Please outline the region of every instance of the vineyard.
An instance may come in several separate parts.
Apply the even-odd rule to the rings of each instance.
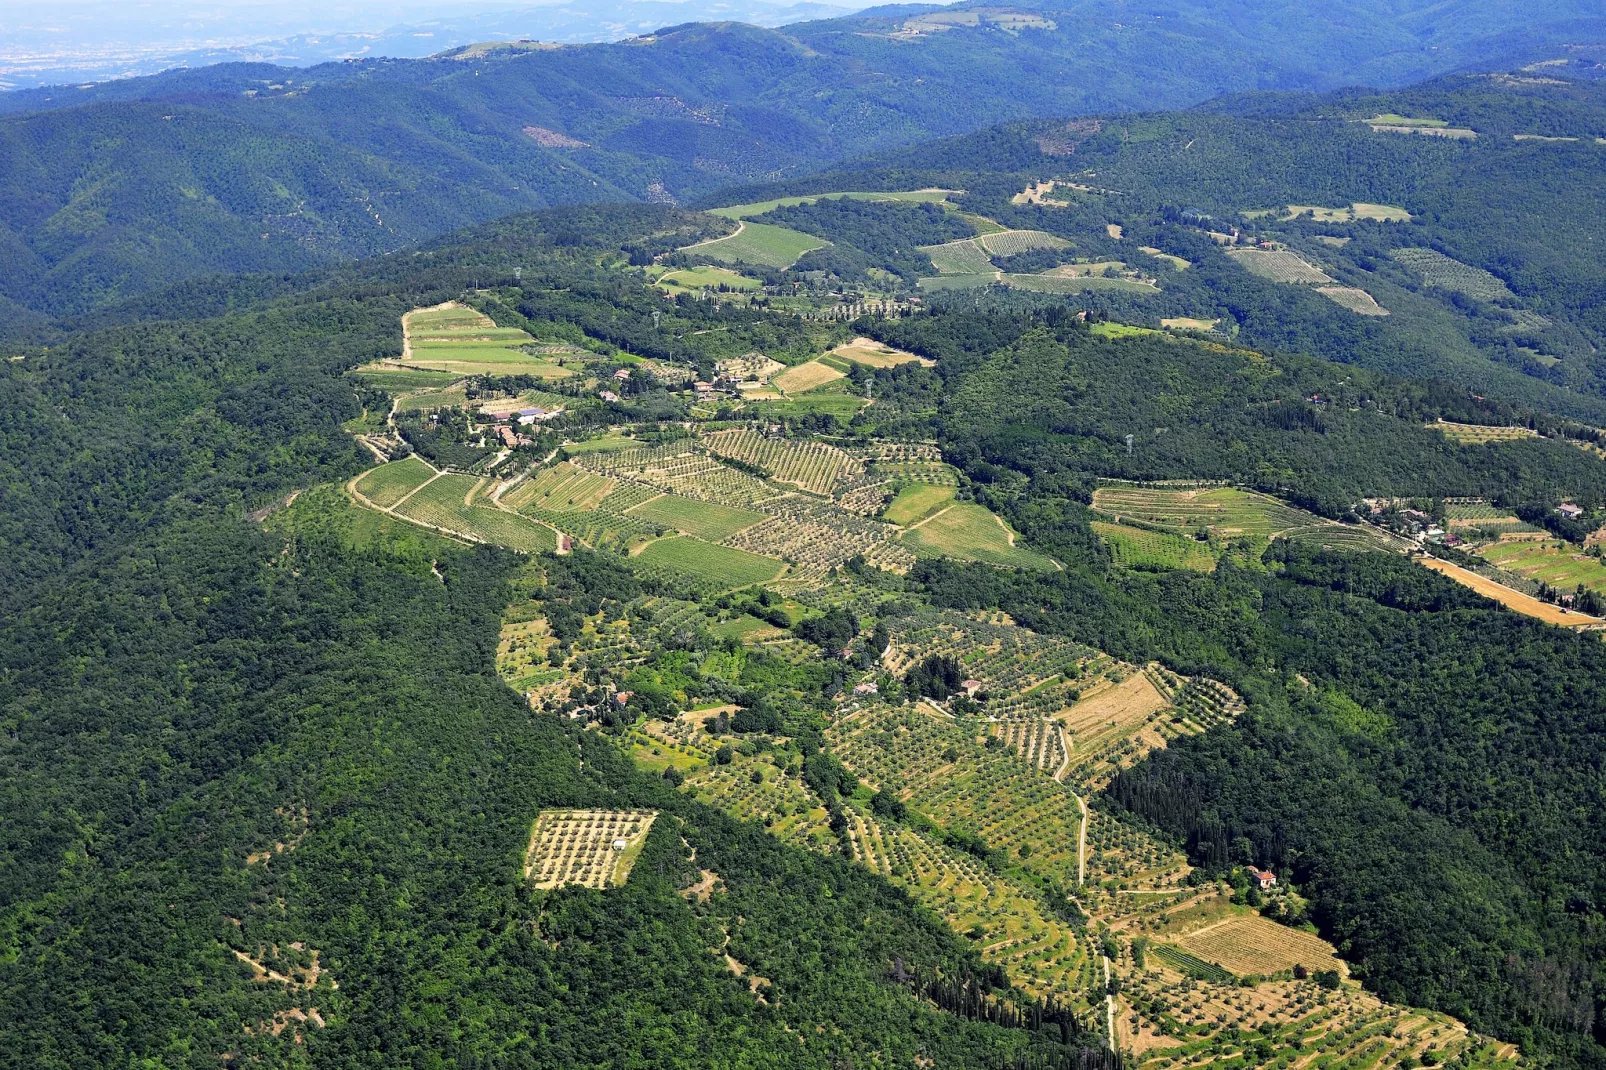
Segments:
[[[786,567],[783,562],[736,549],[683,536],[673,536],[650,541],[630,558],[634,569],[648,576],[671,576],[691,583],[700,590],[718,591],[742,587],[777,579]]]
[[[1331,284],[1337,281],[1293,252],[1279,250],[1243,249],[1228,249],[1227,255],[1253,274],[1279,283],[1312,285]]]
[[[1336,286],[1319,286],[1316,291],[1336,304],[1360,315],[1380,317],[1391,315],[1390,311],[1382,307],[1370,293],[1360,288]]]
[[[393,512],[397,516],[471,541],[498,544],[523,553],[551,552],[556,546],[556,536],[552,530],[520,515],[486,505],[468,504],[469,497],[484,489],[484,482],[475,477],[462,475],[441,475],[405,499]]]
[[[804,393],[845,377],[843,372],[819,360],[815,360],[790,367],[773,378],[770,382],[771,387],[790,395]]]
[[[403,459],[385,464],[369,471],[359,478],[354,485],[357,492],[378,508],[387,509],[394,506],[437,475],[430,466],[416,457],[408,457]]]
[[[1112,559],[1117,566],[1142,569],[1190,569],[1202,572],[1212,572],[1217,566],[1218,556],[1209,545],[1192,537],[1094,520],[1090,526],[1110,549]]]
[[[1537,432],[1530,428],[1519,426],[1494,426],[1457,423],[1441,420],[1426,426],[1439,431],[1452,441],[1464,445],[1487,445],[1538,437]]]
[[[1430,286],[1483,301],[1516,300],[1516,296],[1501,279],[1486,271],[1463,263],[1429,248],[1407,247],[1390,251],[1391,257],[1418,275]]]
[[[766,514],[750,510],[738,509],[662,493],[628,508],[625,515],[645,521],[650,524],[672,529],[709,541],[721,541],[766,519]]]
[[[600,889],[624,884],[657,813],[650,811],[558,810],[541,812],[534,823],[525,860],[525,875],[537,888],[552,889],[570,884]]]
[[[882,519],[901,526],[907,526],[952,501],[955,493],[955,487],[932,483],[919,483],[902,488],[886,508]]]
[[[501,497],[502,504],[516,511],[547,510],[588,512],[596,510],[618,484],[616,480],[595,475],[565,461],[542,471],[534,478],[526,480]]]
[[[1228,487],[1184,488],[1125,485],[1105,485],[1095,491],[1093,505],[1097,512],[1174,530],[1203,531],[1214,537],[1224,539],[1247,537],[1262,539],[1325,523],[1314,515],[1264,495]]]
[[[703,438],[704,445],[717,456],[731,458],[763,470],[779,482],[788,483],[814,494],[829,495],[839,480],[863,474],[863,465],[841,449],[822,442],[809,440],[801,441],[769,437],[755,430],[727,430],[708,433]]]

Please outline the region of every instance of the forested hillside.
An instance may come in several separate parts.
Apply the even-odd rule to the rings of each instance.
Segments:
[[[770,31],[733,24],[688,24],[616,45],[550,47],[528,44],[473,46],[424,60],[367,60],[299,69],[230,64],[101,84],[0,94],[0,249],[5,250],[0,297],[38,313],[73,313],[182,275],[219,271],[278,271],[388,250],[512,211],[586,200],[686,200],[730,185],[810,173],[846,158],[1029,116],[1062,116],[1185,107],[1229,92],[1325,89],[1357,83],[1393,84],[1515,55],[1542,59],[1561,44],[1598,39],[1601,16],[1581,0],[1552,5],[1514,27],[1504,5],[1482,0],[1446,12],[1430,5],[1351,5],[1341,26],[1319,4],[1239,6],[1196,0],[1137,16],[1121,6],[1089,0],[999,9],[974,3],[936,12],[898,9]]]

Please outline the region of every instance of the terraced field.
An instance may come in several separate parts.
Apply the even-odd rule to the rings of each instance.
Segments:
[[[1333,523],[1267,496],[1230,487],[1181,487],[1109,484],[1096,489],[1093,501],[1094,510],[1117,520],[1125,518],[1182,534],[1204,533],[1216,540],[1249,539],[1259,543],[1274,537],[1286,537],[1344,549],[1396,549],[1396,542],[1368,528]]]
[[[403,316],[404,352],[399,363],[405,367],[443,371],[459,375],[487,373],[536,376],[555,379],[570,376],[571,371],[521,348],[536,341],[521,329],[498,327],[490,318],[475,310],[454,302],[428,309],[415,310]]]
[[[472,541],[498,544],[523,553],[548,552],[556,548],[556,536],[552,530],[515,513],[503,511],[490,506],[468,503],[468,498],[485,485],[478,477],[459,475],[442,475],[411,495],[395,509],[395,515],[422,525]]]

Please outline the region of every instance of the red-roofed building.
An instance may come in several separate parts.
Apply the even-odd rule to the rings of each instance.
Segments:
[[[1277,885],[1277,877],[1270,870],[1262,870],[1252,865],[1246,868],[1246,873],[1252,883],[1262,891],[1269,890]]]

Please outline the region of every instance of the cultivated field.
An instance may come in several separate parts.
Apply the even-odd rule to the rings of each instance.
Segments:
[[[365,474],[355,482],[355,490],[379,509],[389,509],[434,477],[436,473],[429,465],[416,457],[410,456],[403,459],[379,466]]]
[[[502,503],[509,508],[522,512],[534,509],[543,509],[587,512],[596,510],[618,484],[617,480],[593,474],[564,461],[542,471],[503,496]]]
[[[520,348],[536,341],[521,329],[498,327],[489,317],[456,302],[434,308],[415,310],[403,316],[404,351],[399,364],[409,368],[431,369],[461,375],[488,373],[562,378],[572,374],[569,370]]]
[[[1334,970],[1347,976],[1347,967],[1334,953],[1332,946],[1313,934],[1292,928],[1254,914],[1238,914],[1176,937],[1175,942],[1199,958],[1219,965],[1236,976],[1275,974],[1301,965],[1310,970]]]
[[[1192,266],[1192,262],[1179,256],[1166,253],[1156,247],[1150,246],[1140,246],[1140,251],[1146,254],[1169,264],[1178,271],[1186,270]]]
[[[841,449],[819,441],[773,438],[751,430],[729,430],[709,433],[702,439],[712,453],[758,467],[780,482],[791,484],[815,494],[827,495],[841,478],[863,475],[863,465]]]
[[[857,363],[876,368],[892,367],[902,363],[917,362],[930,364],[935,362],[924,361],[915,354],[893,348],[869,338],[860,336],[831,350],[831,354]]]
[[[1162,327],[1169,329],[1198,330],[1202,331],[1213,330],[1221,322],[1219,318],[1215,319],[1207,319],[1188,317],[1168,317],[1161,320]]]
[[[1482,547],[1477,551],[1479,556],[1501,569],[1550,586],[1567,593],[1573,592],[1580,583],[1588,589],[1606,594],[1606,565],[1594,556],[1580,552],[1572,545],[1560,540],[1513,538],[1499,541]]]
[[[713,590],[728,590],[777,579],[786,567],[782,561],[684,536],[674,536],[650,541],[630,557],[632,567],[650,574],[666,573],[682,577],[701,587]]]
[[[1160,292],[1160,287],[1144,280],[1125,278],[1112,278],[1100,276],[1066,276],[1046,273],[1042,274],[1003,274],[1000,279],[1005,285],[1015,289],[1037,292],[1066,293],[1101,291],[1116,291],[1147,294]]]
[[[486,505],[467,503],[470,496],[483,489],[485,482],[476,477],[463,475],[442,475],[421,488],[395,508],[394,514],[424,526],[472,541],[498,544],[523,553],[551,552],[556,546],[556,537],[552,530],[522,516]]]
[[[1380,317],[1390,315],[1389,311],[1378,304],[1374,297],[1365,290],[1351,287],[1329,286],[1317,287],[1317,292],[1335,303],[1360,315]]]
[[[1486,445],[1538,437],[1537,432],[1530,428],[1518,426],[1493,426],[1456,423],[1441,420],[1426,426],[1440,431],[1449,439],[1462,445]]]
[[[883,520],[902,526],[907,526],[952,501],[955,493],[955,487],[937,484],[921,484],[904,487],[884,511]]]
[[[1332,284],[1336,281],[1321,270],[1294,253],[1281,250],[1239,249],[1229,249],[1226,254],[1253,274],[1279,283],[1317,285]]]
[[[625,511],[627,515],[699,538],[715,542],[723,540],[742,530],[767,519],[767,514],[698,501],[671,494],[661,494]]]
[[[845,377],[844,373],[818,360],[814,360],[790,367],[770,380],[773,387],[787,394],[800,394]]]
[[[551,889],[567,885],[579,885],[600,889],[624,884],[657,814],[652,811],[555,810],[541,812],[534,823],[525,859],[525,876],[539,888]]]
[[[1501,279],[1486,271],[1460,262],[1429,248],[1407,247],[1390,251],[1391,257],[1420,276],[1428,285],[1484,301],[1515,300],[1515,296]]]
[[[1229,487],[1177,488],[1112,485],[1099,487],[1094,493],[1093,506],[1100,512],[1175,529],[1190,530],[1204,529],[1219,538],[1258,537],[1265,538],[1319,521],[1315,516],[1266,496]]]
[[[991,261],[992,256],[1008,256],[1038,249],[1064,249],[1069,243],[1053,235],[1033,230],[1004,230],[992,234],[921,248],[942,275],[990,275],[996,270]]]
[[[1115,564],[1124,567],[1146,569],[1190,569],[1203,572],[1214,571],[1218,562],[1218,554],[1207,544],[1188,536],[1096,521],[1091,526],[1110,550]]]
[[[1011,567],[1049,571],[1058,567],[1052,560],[1016,545],[1016,536],[997,516],[981,506],[970,503],[955,503],[906,529],[900,540],[918,555],[952,557]]]
[[[923,189],[913,191],[891,192],[842,192],[778,198],[766,201],[709,209],[710,214],[719,215],[734,220],[748,219],[762,215],[777,208],[816,203],[823,200],[845,199],[890,202],[919,203],[925,202],[941,203],[955,190]]]
[[[1315,206],[1287,205],[1287,220],[1307,216],[1317,222],[1340,223],[1351,223],[1361,220],[1388,222],[1410,222],[1414,216],[1406,209],[1395,206],[1358,202],[1343,208],[1328,208]]]
[[[730,263],[749,263],[781,269],[789,268],[807,252],[830,245],[825,240],[787,228],[743,221],[732,235],[686,247],[683,251]]]
[[[1475,537],[1481,533],[1497,537],[1504,534],[1537,533],[1542,530],[1523,521],[1508,510],[1491,505],[1474,503],[1470,504],[1447,504],[1445,508],[1446,524],[1449,529],[1464,536]]]
[[[717,291],[721,289],[741,291],[758,290],[762,285],[761,281],[724,268],[708,265],[665,272],[654,281],[655,285],[671,293],[695,293],[707,289]]]
[[[1497,602],[1516,612],[1562,627],[1584,627],[1604,623],[1598,619],[1581,613],[1568,611],[1500,584],[1441,559],[1423,556],[1415,558],[1424,566],[1448,577],[1480,594]]]

